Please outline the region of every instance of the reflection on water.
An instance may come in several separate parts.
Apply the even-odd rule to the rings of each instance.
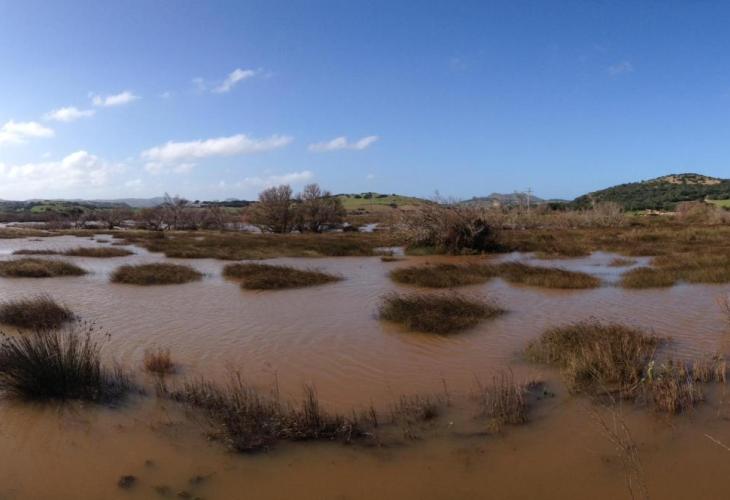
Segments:
[[[270,262],[317,268],[344,276],[345,281],[307,289],[259,292],[245,291],[220,276],[225,262],[210,260],[176,260],[132,246],[135,256],[107,259],[64,257],[91,272],[83,277],[44,279],[0,279],[0,299],[46,292],[112,333],[104,355],[136,370],[147,348],[168,347],[183,369],[177,380],[202,375],[224,381],[234,368],[254,382],[269,385],[277,381],[284,395],[298,396],[304,383],[314,383],[321,399],[332,408],[343,409],[393,401],[399,394],[441,391],[445,380],[453,393],[467,394],[477,377],[484,380],[500,369],[511,368],[518,378],[546,371],[519,361],[524,344],[550,326],[591,317],[637,325],[674,339],[670,349],[682,357],[727,350],[728,329],[715,300],[728,286],[684,285],[658,290],[625,290],[614,286],[624,268],[608,267],[614,255],[598,253],[586,258],[546,261],[519,254],[501,257],[591,273],[602,278],[606,285],[595,290],[563,291],[510,285],[498,279],[485,284],[460,288],[460,293],[489,296],[510,312],[462,334],[444,337],[407,332],[375,318],[380,297],[390,291],[412,289],[389,281],[388,271],[398,266],[463,258],[423,257],[385,264],[379,258],[275,259]],[[170,486],[174,492],[185,489],[186,476],[215,473],[209,484],[198,486],[205,498],[293,498],[348,498],[484,498],[487,491],[499,492],[494,498],[527,498],[546,488],[545,498],[582,498],[585,491],[600,492],[599,499],[626,495],[619,465],[604,463],[611,451],[577,401],[561,393],[557,398],[539,411],[535,423],[493,438],[435,439],[399,450],[361,450],[322,445],[294,446],[262,456],[241,458],[225,454],[217,445],[205,443],[176,407],[144,400],[118,410],[79,408],[77,413],[3,402],[0,411],[0,498],[43,498],[55,491],[63,493],[57,498],[105,498],[118,494],[140,498],[155,497],[154,482]],[[184,262],[206,274],[201,282],[172,286],[138,287],[108,283],[109,274],[121,264],[163,261]],[[672,468],[686,463],[684,446],[702,445],[697,460],[706,465],[720,449],[684,421],[676,428],[658,433],[646,430],[650,471],[664,477],[667,464],[655,455],[657,446],[674,457]],[[56,249],[110,244],[74,237],[53,237],[40,240],[0,240],[0,258],[9,258],[19,248]],[[115,479],[127,472],[139,476],[144,486],[120,494]],[[51,469],[42,484],[32,480],[40,465]],[[651,417],[635,416],[636,426],[655,425]],[[708,407],[697,414],[717,428]],[[661,498],[681,498],[670,487]],[[730,432],[718,427],[716,435],[730,439]],[[707,484],[709,497],[718,490]],[[706,468],[694,472],[706,477]],[[541,373],[554,381],[554,373]]]

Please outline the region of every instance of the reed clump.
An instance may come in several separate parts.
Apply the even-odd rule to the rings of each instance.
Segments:
[[[472,397],[477,403],[479,410],[478,417],[486,420],[488,430],[492,432],[500,432],[505,425],[521,425],[529,421],[530,398],[541,392],[543,385],[540,381],[532,381],[525,383],[516,383],[511,372],[503,372],[494,376],[490,384],[483,384],[477,380],[477,387]]]
[[[509,262],[498,265],[498,275],[511,283],[517,283],[531,286],[562,289],[586,289],[599,287],[601,284],[601,279],[586,273],[566,270],[558,268],[550,268],[538,266],[531,266],[526,264],[514,262]]]
[[[166,263],[158,263],[154,264],[125,265],[118,268],[111,274],[111,282],[118,283],[140,285],[144,286],[153,285],[158,285],[181,284],[201,280],[203,275],[192,267],[185,265]]]
[[[584,321],[549,329],[537,339],[529,343],[525,353],[530,360],[559,367],[571,392],[578,393],[599,394],[606,391],[633,392],[642,379],[645,367],[652,357],[660,342],[659,338],[642,330],[616,323],[601,323],[597,321]]]
[[[399,323],[411,330],[433,333],[444,334],[456,332],[474,326],[481,321],[490,318],[496,317],[504,312],[500,307],[484,300],[465,297],[457,294],[416,294],[406,295],[392,294],[385,297],[380,305],[379,314],[381,319]]]
[[[222,274],[228,278],[241,281],[241,287],[247,289],[265,290],[306,287],[320,285],[342,280],[342,278],[338,276],[311,269],[303,270],[288,266],[250,263],[239,263],[226,265]]]
[[[132,251],[126,249],[111,247],[79,247],[64,251],[62,255],[70,256],[100,258],[112,258],[133,255]]]
[[[93,326],[79,324],[72,328],[33,332],[28,335],[5,337],[0,347],[0,390],[5,396],[31,400],[81,400],[99,403],[111,402],[124,396],[132,387],[130,380],[121,370],[109,370],[101,364],[101,346],[95,339],[97,333]]]
[[[80,276],[87,273],[85,270],[73,264],[59,260],[52,260],[32,258],[20,258],[22,259],[9,260],[0,262],[0,276],[5,277],[24,277],[39,278],[69,276]]]
[[[23,298],[0,303],[0,323],[20,328],[39,330],[56,329],[75,318],[74,313],[67,307],[58,303],[48,295],[40,295],[33,297]]]
[[[149,350],[145,352],[143,362],[145,370],[156,375],[161,376],[172,374],[176,372],[176,366],[172,359],[171,353],[169,349],[158,348],[154,350]]]
[[[494,267],[475,264],[462,265],[441,263],[432,265],[404,267],[390,271],[390,277],[393,281],[404,284],[435,288],[443,288],[484,283],[496,274]]]
[[[247,384],[239,377],[235,377],[227,386],[221,386],[205,381],[187,383],[181,390],[164,390],[169,397],[190,407],[201,411],[206,415],[212,436],[223,441],[228,447],[239,452],[253,452],[270,449],[279,441],[292,441],[315,440],[350,442],[370,436],[359,418],[329,413],[323,410],[312,387],[305,387],[304,396],[299,404],[282,404],[276,395],[262,392]]]

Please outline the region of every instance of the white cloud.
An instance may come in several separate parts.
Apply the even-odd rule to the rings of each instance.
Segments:
[[[110,164],[85,151],[81,150],[68,155],[61,160],[17,165],[7,165],[0,163],[0,197],[14,199],[20,199],[32,197],[49,197],[70,194],[70,190],[75,188],[92,189],[107,185],[112,174],[123,170],[123,166]]]
[[[100,107],[113,107],[125,105],[141,98],[130,91],[126,90],[118,94],[105,96],[93,95],[91,96],[93,105]]]
[[[292,137],[277,135],[262,139],[251,138],[242,133],[232,136],[185,142],[178,142],[170,141],[162,145],[145,150],[141,153],[141,157],[148,162],[148,170],[159,168],[149,164],[158,164],[191,163],[192,161],[209,157],[222,156],[230,156],[268,151],[284,147],[292,141]]]
[[[379,136],[370,136],[364,137],[354,142],[349,142],[346,136],[341,136],[328,141],[309,145],[309,150],[313,152],[326,152],[340,150],[363,150],[367,148],[378,140]]]
[[[145,164],[145,169],[152,174],[156,175],[159,174],[172,172],[173,173],[181,174],[190,172],[195,167],[195,163],[190,163],[170,164],[162,162],[149,162]]]
[[[228,92],[241,81],[254,77],[259,73],[259,70],[253,70],[249,69],[245,70],[237,68],[227,76],[225,80],[219,85],[213,89],[213,92],[218,93],[224,93]]]
[[[311,180],[314,176],[313,172],[306,170],[299,172],[292,172],[279,175],[271,175],[264,177],[257,176],[253,177],[247,177],[235,184],[236,187],[245,189],[258,188],[266,188],[283,184],[302,184]]]
[[[55,109],[43,116],[45,120],[64,122],[71,122],[81,118],[90,117],[95,114],[95,110],[92,109],[88,110],[81,110],[72,106]]]
[[[24,144],[28,139],[35,138],[46,138],[53,137],[55,134],[53,130],[33,121],[29,122],[17,122],[10,120],[0,127],[0,145],[5,144]]]
[[[624,61],[610,66],[607,69],[608,74],[613,77],[616,77],[623,74],[630,73],[634,71],[633,65],[628,61]]]
[[[128,188],[136,189],[142,186],[143,183],[141,179],[137,178],[124,182],[124,186]]]

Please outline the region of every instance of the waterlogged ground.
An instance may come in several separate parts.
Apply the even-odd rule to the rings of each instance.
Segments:
[[[459,289],[462,293],[489,296],[510,312],[462,334],[445,337],[412,333],[376,320],[379,299],[390,291],[410,289],[390,282],[386,273],[397,266],[459,258],[415,258],[384,264],[379,258],[277,259],[269,262],[317,268],[344,276],[344,281],[308,289],[266,292],[245,291],[220,276],[225,262],[210,260],[177,260],[132,247],[135,256],[107,259],[62,257],[92,272],[84,277],[43,279],[0,279],[1,299],[46,292],[111,333],[104,352],[107,359],[137,372],[138,381],[152,385],[139,369],[145,349],[168,347],[182,367],[173,384],[200,376],[225,381],[233,369],[265,388],[277,384],[284,397],[299,397],[303,384],[312,383],[326,407],[344,411],[372,404],[385,411],[402,394],[448,393],[454,403],[448,414],[424,430],[420,440],[404,440],[400,446],[374,447],[305,443],[278,446],[273,452],[251,456],[234,455],[204,437],[199,422],[172,403],[135,397],[119,408],[99,408],[87,405],[53,406],[0,401],[0,498],[165,498],[187,493],[192,498],[430,499],[465,498],[629,498],[622,460],[596,420],[595,409],[584,399],[567,396],[556,373],[522,361],[519,354],[529,340],[551,326],[592,317],[642,326],[674,340],[669,348],[676,357],[729,351],[730,331],[715,301],[729,286],[683,285],[661,290],[624,290],[614,285],[624,268],[609,267],[614,255],[597,253],[588,258],[548,261],[517,255],[502,257],[587,272],[601,277],[606,285],[595,290],[559,291],[511,285],[499,280]],[[667,420],[642,409],[626,407],[622,414],[637,444],[649,493],[655,498],[724,498],[730,483],[730,452],[717,442],[730,444],[730,401],[723,386],[711,389],[706,402],[691,414]],[[507,428],[499,435],[482,434],[467,398],[477,379],[485,381],[504,368],[512,370],[516,379],[543,378],[556,396],[538,403],[527,426]],[[109,284],[109,275],[118,265],[163,261],[188,263],[207,275],[202,281],[183,285],[143,287]],[[111,244],[67,236],[37,240],[0,240],[0,259],[11,258],[12,250],[106,245]],[[118,489],[117,480],[126,473],[139,478],[130,490]],[[613,415],[599,412],[609,423]]]

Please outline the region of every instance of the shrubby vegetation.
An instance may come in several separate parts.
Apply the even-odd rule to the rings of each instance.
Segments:
[[[195,281],[202,279],[202,274],[190,266],[167,263],[157,263],[155,264],[125,265],[120,267],[113,272],[111,276],[111,282],[118,283],[140,285],[159,285],[180,284]]]
[[[224,276],[241,281],[241,287],[247,289],[256,289],[260,290],[293,288],[313,286],[339,281],[341,277],[315,270],[302,270],[289,266],[247,263],[238,263],[225,266],[223,272]]]
[[[78,276],[86,274],[85,270],[73,264],[59,260],[49,260],[33,258],[23,258],[14,260],[0,261],[0,276],[5,277],[22,277],[39,278],[69,276]]]
[[[59,328],[65,323],[73,320],[75,316],[71,310],[65,306],[58,304],[54,299],[47,295],[38,296],[7,301],[0,303],[0,323],[21,328],[39,330],[43,330]]]

